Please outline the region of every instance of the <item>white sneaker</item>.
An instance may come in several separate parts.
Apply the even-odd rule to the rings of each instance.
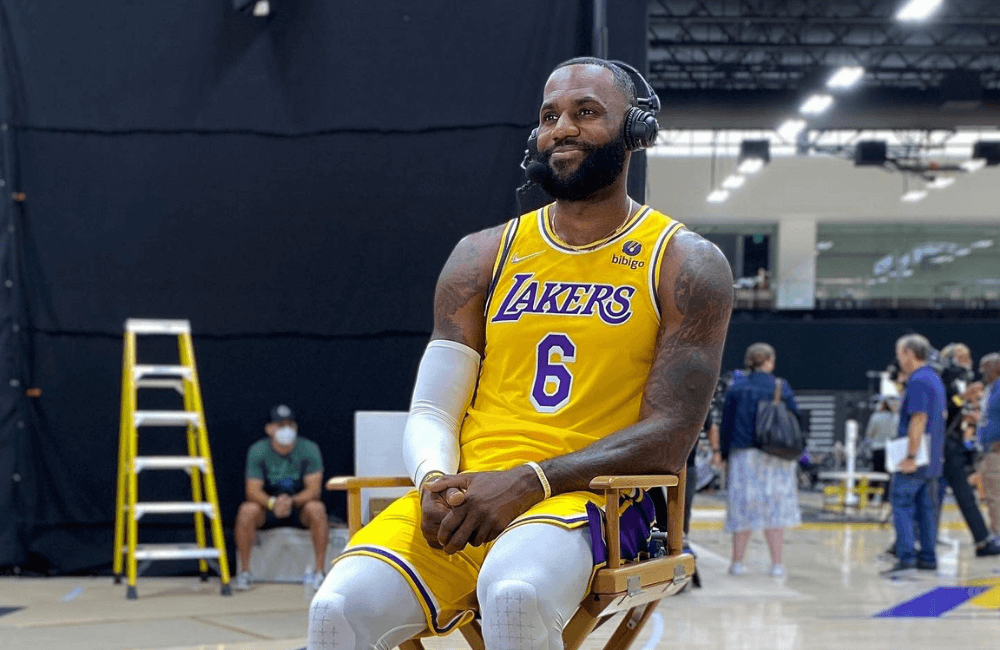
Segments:
[[[747,569],[743,563],[733,561],[728,570],[729,575],[739,576],[747,574]]]
[[[250,585],[253,581],[252,575],[249,571],[245,571],[238,574],[233,584],[233,588],[237,591],[244,591],[248,590]]]
[[[774,578],[781,578],[785,577],[786,573],[783,564],[773,564],[770,571],[770,576]]]
[[[325,577],[322,571],[317,571],[313,573],[313,578],[312,587],[314,592],[318,590],[324,581]]]

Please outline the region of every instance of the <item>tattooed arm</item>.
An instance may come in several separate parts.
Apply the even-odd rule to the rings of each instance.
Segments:
[[[598,441],[581,450],[539,463],[550,481],[552,494],[589,489],[589,482],[598,475],[676,473],[681,470],[703,424],[717,380],[733,299],[732,277],[727,261],[716,247],[694,233],[682,232],[675,236],[663,260],[658,291],[662,315],[656,353],[644,391],[639,422]],[[541,484],[530,467],[523,465],[501,472],[483,472],[442,478],[428,488],[434,492],[455,488],[464,490],[464,502],[443,518],[437,541],[450,554],[470,543],[476,546],[495,538],[516,517],[543,498]]]
[[[434,301],[434,327],[431,340],[451,340],[467,346],[483,355],[485,343],[485,300],[491,279],[493,266],[499,248],[504,226],[502,225],[464,237],[456,246],[445,265],[438,279]]]
[[[677,473],[681,471],[705,419],[720,370],[724,343],[733,304],[733,280],[728,262],[716,247],[695,233],[683,230],[674,237],[663,259],[658,294],[661,307],[661,323],[655,356],[645,387],[639,422],[600,440],[579,451],[540,463],[555,493],[589,489],[589,482],[597,475]]]

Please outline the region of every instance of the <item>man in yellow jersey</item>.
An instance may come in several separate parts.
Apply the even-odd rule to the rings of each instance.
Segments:
[[[718,375],[733,298],[731,271],[718,249],[668,217],[627,197],[626,180],[631,152],[650,145],[656,133],[648,99],[637,99],[633,81],[622,68],[601,59],[571,59],[554,70],[545,85],[531,175],[556,201],[551,205],[460,241],[437,281],[434,332],[420,365],[404,437],[404,458],[418,489],[396,501],[353,538],[317,593],[310,608],[309,645],[310,650],[386,650],[418,634],[445,634],[472,619],[471,604],[478,602],[487,650],[562,649],[562,630],[587,592],[593,569],[607,553],[598,529],[590,525],[604,505],[602,497],[588,491],[589,482],[598,475],[680,472],[704,420]],[[634,495],[632,526],[623,525],[623,546],[635,549],[648,535],[650,500]]]

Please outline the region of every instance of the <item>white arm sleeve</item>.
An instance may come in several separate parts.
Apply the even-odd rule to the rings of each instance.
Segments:
[[[403,455],[407,470],[417,487],[428,472],[436,470],[449,474],[457,474],[460,454],[459,443],[460,427],[472,398],[478,377],[480,354],[467,346],[450,340],[433,340],[428,344],[419,367],[410,408],[403,435]]]

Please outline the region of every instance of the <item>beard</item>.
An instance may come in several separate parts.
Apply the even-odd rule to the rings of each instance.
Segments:
[[[537,161],[545,166],[544,175],[538,182],[544,191],[555,199],[569,202],[584,201],[599,191],[613,184],[619,177],[624,169],[627,151],[623,138],[620,134],[616,139],[603,146],[581,146],[585,154],[578,168],[567,177],[559,177],[551,164],[551,151],[539,154]]]

